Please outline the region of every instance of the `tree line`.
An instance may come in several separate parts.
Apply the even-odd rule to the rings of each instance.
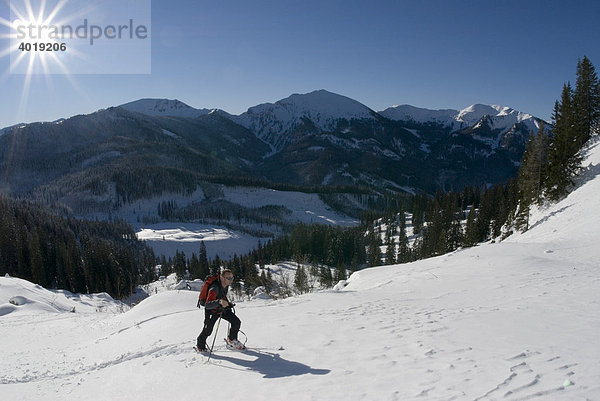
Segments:
[[[175,272],[180,279],[203,279],[225,267],[232,270],[237,282],[232,285],[238,292],[243,281],[245,293],[250,294],[261,285],[269,293],[276,291],[280,294],[292,291],[303,292],[316,285],[317,280],[322,287],[330,287],[347,276],[347,270],[357,270],[366,262],[365,238],[360,228],[347,229],[324,225],[299,223],[293,227],[290,233],[263,243],[259,241],[258,247],[244,255],[234,255],[230,260],[221,260],[218,255],[212,260],[208,259],[204,241],[200,245],[198,254],[194,253],[188,258],[183,252],[177,251],[173,258],[160,257],[161,273],[167,275]],[[295,261],[298,265],[293,282],[287,283],[275,282],[267,265],[290,260]],[[303,270],[306,265],[312,266],[308,271]]]
[[[47,288],[65,289],[77,293],[106,292],[116,298],[122,298],[132,293],[137,285],[153,280],[155,257],[153,251],[137,239],[133,227],[121,221],[108,222],[86,221],[61,217],[34,203],[15,200],[0,196],[0,274],[7,274],[28,280]]]
[[[517,177],[506,182],[483,188],[467,187],[462,192],[439,192],[433,196],[422,194],[406,197],[380,198],[376,210],[364,212],[358,229],[343,229],[297,225],[290,234],[270,241],[263,250],[270,263],[292,259],[336,267],[340,266],[352,270],[362,266],[402,263],[447,253],[459,248],[472,246],[481,242],[505,237],[514,230],[527,231],[530,207],[548,200],[555,201],[567,195],[573,183],[573,178],[581,168],[581,148],[593,135],[597,135],[600,127],[600,84],[594,67],[588,58],[584,57],[577,64],[575,89],[568,82],[564,85],[560,100],[556,101],[553,114],[554,124],[550,132],[542,123],[537,135],[531,132]],[[413,231],[410,239],[407,230],[409,223]],[[387,213],[380,213],[383,207],[387,208]]]
[[[593,135],[597,135],[600,129],[600,83],[594,67],[589,59],[585,56],[577,62],[575,89],[568,82],[563,85],[560,99],[555,102],[553,113],[554,126],[550,135],[541,127],[537,136],[531,135],[526,147],[518,177],[519,193],[518,206],[515,212],[515,227],[521,231],[529,229],[529,217],[531,205],[542,204],[545,200],[556,201],[567,195],[573,184],[573,178],[580,172],[582,159],[580,151],[583,146]]]
[[[462,193],[438,193],[433,197],[422,195],[413,197],[409,203],[411,207],[413,231],[415,236],[412,246],[408,247],[405,232],[404,210],[400,209],[390,213],[381,220],[387,228],[384,237],[372,226],[367,231],[369,238],[369,265],[374,265],[381,259],[387,264],[401,263],[443,254],[461,247],[473,246],[481,242],[505,237],[514,230],[523,231],[528,230],[530,210],[533,205],[558,200],[567,195],[573,184],[573,179],[581,169],[582,156],[579,151],[591,137],[598,134],[600,127],[600,83],[594,67],[588,58],[584,57],[577,64],[575,89],[568,82],[564,85],[560,100],[556,101],[552,115],[554,123],[551,132],[541,123],[537,134],[531,132],[517,177],[506,182],[480,189],[467,187]],[[378,246],[385,246],[385,255],[378,255]],[[396,243],[393,238],[395,234],[398,238]]]

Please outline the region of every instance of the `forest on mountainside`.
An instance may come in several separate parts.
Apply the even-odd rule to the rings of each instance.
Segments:
[[[19,277],[48,288],[64,289],[76,293],[89,293],[106,292],[116,298],[122,298],[132,293],[137,285],[154,279],[155,257],[153,251],[142,242],[138,240],[132,227],[125,222],[84,221],[71,218],[61,217],[34,203],[15,200],[0,196],[0,274]]]

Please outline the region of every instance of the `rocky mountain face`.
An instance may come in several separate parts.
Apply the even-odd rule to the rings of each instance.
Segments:
[[[92,113],[53,122],[18,125],[0,130],[0,188],[6,194],[31,196],[49,202],[65,202],[77,210],[107,209],[123,203],[158,195],[165,192],[191,193],[204,182],[269,183],[308,186],[335,186],[368,187],[376,191],[428,191],[459,189],[466,185],[484,185],[503,181],[515,175],[530,132],[537,132],[541,120],[507,107],[474,105],[462,110],[429,110],[403,105],[376,112],[355,100],[323,90],[304,94],[296,94],[276,102],[251,107],[241,115],[231,115],[221,110],[195,109],[177,100],[144,99]]]

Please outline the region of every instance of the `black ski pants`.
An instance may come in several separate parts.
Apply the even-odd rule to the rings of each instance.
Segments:
[[[236,340],[238,335],[239,330],[241,326],[241,322],[239,318],[234,314],[232,308],[226,308],[222,314],[214,313],[211,311],[205,310],[205,316],[203,329],[198,338],[197,341],[199,345],[205,345],[207,339],[212,333],[215,324],[220,317],[230,323],[230,328],[228,336],[229,340]]]

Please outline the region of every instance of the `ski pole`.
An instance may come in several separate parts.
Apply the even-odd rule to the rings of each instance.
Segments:
[[[213,340],[212,345],[210,349],[209,356],[207,362],[207,363],[210,361],[215,342],[218,333],[219,325],[220,327],[221,316],[220,316],[218,321],[217,326]]]

